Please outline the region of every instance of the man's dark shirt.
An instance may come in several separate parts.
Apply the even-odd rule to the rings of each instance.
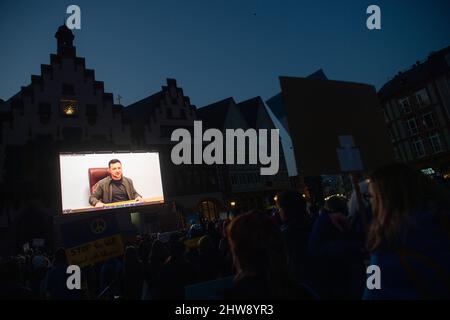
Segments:
[[[89,198],[89,204],[94,206],[100,201],[104,203],[109,203],[114,202],[113,197],[113,180],[110,175],[95,184],[93,192]],[[124,188],[127,197],[123,200],[132,200],[137,198],[135,197],[142,197],[136,190],[133,185],[132,180],[122,175],[121,184]]]
[[[117,202],[130,200],[127,195],[125,186],[123,184],[123,180],[121,179],[119,180],[113,180],[111,181],[112,195],[112,202]]]

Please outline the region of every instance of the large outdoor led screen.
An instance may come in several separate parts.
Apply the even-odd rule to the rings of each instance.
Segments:
[[[117,208],[144,206],[164,202],[159,156],[158,152],[145,152],[133,153],[92,153],[60,154],[60,166],[62,209],[64,214],[112,209]]]

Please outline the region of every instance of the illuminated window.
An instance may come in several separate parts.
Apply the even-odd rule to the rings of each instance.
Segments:
[[[60,101],[61,109],[61,114],[66,117],[73,117],[78,115],[78,104],[76,100],[62,100]]]
[[[426,175],[434,175],[435,173],[434,169],[432,168],[424,168],[426,169],[422,169],[421,172]]]
[[[64,114],[70,116],[75,114],[76,112],[76,107],[72,106],[73,105],[69,105],[64,108]]]

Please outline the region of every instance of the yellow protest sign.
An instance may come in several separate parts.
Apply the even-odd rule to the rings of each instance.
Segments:
[[[198,241],[199,241],[201,237],[195,237],[197,238],[189,239],[184,241],[185,247],[189,249],[196,249],[198,246]]]
[[[82,267],[94,264],[98,262],[107,260],[113,257],[121,256],[124,253],[122,237],[120,234],[117,234],[112,236],[104,238],[89,242],[79,246],[71,248],[66,250],[67,255],[69,264],[76,265]]]

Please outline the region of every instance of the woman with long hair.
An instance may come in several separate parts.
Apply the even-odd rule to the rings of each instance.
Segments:
[[[449,207],[450,195],[448,191],[442,189],[430,178],[404,164],[394,164],[379,168],[370,175],[369,184],[370,199],[373,211],[373,216],[368,235],[368,249],[371,253],[371,264],[379,267],[380,275],[378,283],[374,275],[367,281],[376,287],[372,289],[366,288],[364,299],[403,299],[450,298],[450,220]]]

